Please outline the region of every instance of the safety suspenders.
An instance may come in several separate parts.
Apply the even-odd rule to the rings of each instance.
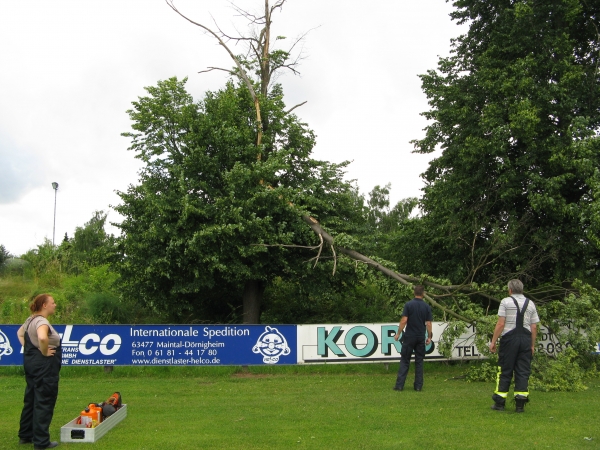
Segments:
[[[526,297],[522,310],[519,309],[519,306],[517,301],[515,298],[511,296],[511,298],[513,301],[517,309],[517,315],[516,322],[515,333],[522,333],[524,329],[523,325],[524,319],[524,315],[527,309],[529,301],[528,297],[527,299]]]

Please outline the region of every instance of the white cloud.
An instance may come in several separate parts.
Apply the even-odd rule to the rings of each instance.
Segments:
[[[136,183],[139,163],[127,149],[129,141],[119,135],[130,127],[126,111],[137,97],[145,94],[143,87],[172,76],[189,77],[188,89],[199,100],[205,91],[219,89],[227,80],[222,72],[197,74],[208,66],[232,67],[231,60],[212,38],[174,13],[162,0],[52,0],[0,2],[0,56],[3,68],[0,77],[0,243],[17,255],[52,237],[54,194],[50,182],[58,181],[56,229],[57,241],[90,219],[95,210],[109,210],[109,205],[119,203],[114,190],[125,190],[130,183]],[[362,192],[369,192],[376,184],[392,183],[392,201],[419,195],[422,182],[419,177],[431,157],[413,154],[409,140],[422,137],[425,120],[418,114],[428,108],[417,75],[437,66],[437,55],[449,53],[449,39],[462,31],[447,17],[452,7],[443,0],[383,0],[375,3],[355,0],[287,0],[282,13],[274,17],[274,34],[295,38],[311,28],[304,45],[306,59],[302,62],[300,78],[287,75],[279,79],[285,89],[287,105],[309,102],[295,111],[319,136],[314,157],[332,161],[353,160],[348,176],[357,180]],[[227,31],[245,30],[244,22],[236,21],[227,1],[176,0],[176,5],[193,19],[210,25],[213,17]],[[261,11],[262,3],[256,0],[236,1],[243,8]],[[112,210],[108,220],[118,221],[119,216]]]

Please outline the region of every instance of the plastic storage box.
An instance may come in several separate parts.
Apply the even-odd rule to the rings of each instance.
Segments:
[[[76,423],[79,418],[79,416],[74,419],[62,427],[61,428],[61,442],[80,443],[94,443],[107,433],[111,429],[124,419],[127,415],[127,404],[123,404],[117,411],[94,428],[87,428],[83,425]]]

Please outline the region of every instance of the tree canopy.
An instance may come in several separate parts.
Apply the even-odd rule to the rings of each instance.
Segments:
[[[238,305],[244,291],[260,296],[269,281],[292,271],[303,260],[297,249],[286,249],[285,245],[310,245],[311,232],[298,218],[298,211],[307,211],[327,222],[342,226],[353,209],[352,187],[343,180],[343,166],[310,159],[315,138],[311,130],[294,115],[286,112],[280,88],[275,86],[261,102],[262,124],[262,145],[256,146],[256,119],[253,100],[245,86],[229,82],[223,90],[207,93],[202,101],[196,103],[185,89],[185,81],[172,78],[147,89],[149,95],[138,100],[129,112],[134,132],[123,134],[132,140],[131,148],[145,164],[140,173],[140,184],[119,193],[123,203],[114,208],[125,217],[119,227],[124,231],[119,245],[123,256],[120,271],[126,293],[155,308],[168,310],[178,317],[224,318]],[[243,319],[257,322],[259,311],[245,312],[256,316]]]
[[[458,8],[451,16],[460,23],[469,23],[469,31],[452,42],[452,55],[439,60],[438,68],[420,77],[431,108],[424,116],[431,120],[423,139],[413,141],[417,152],[432,153],[439,149],[442,153],[433,159],[424,175],[426,185],[421,203],[424,218],[422,227],[411,235],[429,243],[423,248],[429,259],[424,265],[426,271],[458,280],[502,280],[518,276],[534,284],[579,279],[598,282],[599,232],[598,198],[600,155],[600,90],[598,66],[600,45],[597,25],[600,3],[575,0],[490,0],[458,0],[453,3]]]
[[[0,244],[0,267],[4,265],[5,261],[9,259],[11,256],[10,254],[3,245]]]

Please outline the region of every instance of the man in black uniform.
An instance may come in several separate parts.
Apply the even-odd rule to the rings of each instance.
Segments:
[[[432,336],[432,314],[431,307],[423,301],[424,287],[421,285],[414,285],[414,294],[415,298],[405,304],[397,332],[393,339],[398,340],[403,329],[404,333],[402,341],[400,366],[394,390],[402,391],[408,374],[410,361],[413,351],[415,354],[415,377],[414,388],[417,392],[422,390],[424,380],[423,373],[423,360],[425,356],[425,346],[431,342]],[[425,338],[425,332],[427,329],[427,338]]]
[[[516,412],[524,412],[524,405],[529,401],[528,382],[531,370],[531,362],[535,347],[537,332],[537,323],[540,321],[534,304],[523,295],[523,283],[519,280],[515,279],[508,282],[509,297],[502,299],[498,312],[498,319],[490,346],[490,351],[495,354],[497,340],[501,334],[500,347],[498,353],[498,369],[496,389],[492,397],[495,403],[491,406],[493,410],[503,411],[513,375],[514,373],[514,397],[516,405]]]

